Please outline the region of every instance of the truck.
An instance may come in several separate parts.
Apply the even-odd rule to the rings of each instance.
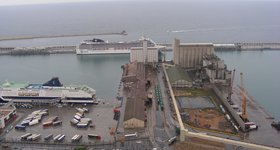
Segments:
[[[15,126],[15,129],[18,130],[25,130],[26,128],[27,127],[19,124]]]
[[[76,110],[81,113],[83,113],[81,114],[85,113],[85,110],[81,108],[76,107]]]
[[[221,104],[220,107],[223,113],[225,113],[225,110],[223,106]]]
[[[62,134],[57,134],[59,135],[56,135],[53,139],[55,142],[61,135]]]
[[[96,134],[88,134],[88,138],[90,139],[94,139],[101,140],[101,136]]]
[[[43,123],[43,127],[46,127],[51,126],[53,122],[52,121],[48,121]]]
[[[227,114],[225,115],[227,120],[231,120],[230,116]]]
[[[80,120],[82,118],[80,116],[76,115],[74,117],[76,120]]]
[[[39,123],[39,119],[36,119],[32,120],[30,123],[29,121],[29,126],[35,125]]]
[[[64,140],[65,136],[66,135],[61,135],[57,140],[58,142],[62,142]]]
[[[38,140],[39,138],[40,140],[41,134],[35,134],[32,138],[31,140],[34,141]]]
[[[78,123],[77,126],[79,128],[86,128],[88,125],[88,123]]]
[[[53,134],[50,134],[44,137],[45,142],[46,141],[48,141],[52,138],[50,137],[53,137]]]
[[[79,123],[80,122],[76,119],[74,118],[69,122],[73,125],[75,125]]]
[[[56,121],[52,123],[53,126],[57,126],[62,124],[62,121]]]
[[[79,135],[78,134],[74,135],[71,139],[72,143],[79,142],[80,142],[80,141],[82,137],[82,135]]]
[[[133,137],[137,137],[138,135],[136,131],[134,134],[126,134],[125,137],[128,138]]]
[[[244,123],[245,125],[245,129],[250,130],[257,130],[258,128],[258,126],[253,122],[248,122]]]
[[[169,139],[168,140],[168,145],[171,145],[176,141],[177,137],[178,136],[175,136]]]
[[[28,137],[32,135],[31,133],[27,133],[21,136],[21,140],[26,140],[27,138]]]

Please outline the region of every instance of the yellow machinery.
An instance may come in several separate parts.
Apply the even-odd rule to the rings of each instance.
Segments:
[[[244,121],[248,119],[247,116],[248,118],[246,108],[247,107],[246,104],[247,100],[245,95],[245,91],[243,81],[243,73],[240,73],[241,81],[241,89],[242,103],[242,112],[241,116]]]

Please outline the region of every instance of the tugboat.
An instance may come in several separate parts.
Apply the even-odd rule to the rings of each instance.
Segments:
[[[275,128],[279,131],[280,129],[280,121],[273,121],[271,124],[271,126]]]

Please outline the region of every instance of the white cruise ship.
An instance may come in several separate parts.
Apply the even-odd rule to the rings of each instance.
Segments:
[[[81,103],[96,104],[97,102],[95,98],[96,91],[93,89],[87,86],[64,86],[62,85],[57,77],[53,78],[49,81],[43,84],[32,84],[6,83],[0,85],[0,103],[5,103],[11,101],[18,103],[24,102],[24,103],[28,102],[33,103],[50,103],[54,102],[69,103]]]
[[[148,41],[148,47],[154,47],[158,45],[153,41],[151,39],[143,38],[136,41],[124,42],[105,42],[104,40],[95,38],[91,40],[86,40],[80,43],[76,48],[76,54],[81,55],[89,55],[108,54],[129,54],[131,50],[132,47],[142,47],[143,45],[143,41],[146,40]]]

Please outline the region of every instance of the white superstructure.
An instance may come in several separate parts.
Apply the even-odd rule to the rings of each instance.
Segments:
[[[76,54],[81,55],[89,55],[108,54],[128,54],[131,52],[131,48],[134,47],[143,47],[143,40],[147,40],[148,42],[148,47],[152,47],[156,46],[156,43],[150,39],[144,38],[143,38],[136,41],[126,42],[106,42],[100,39],[86,40],[80,43],[76,48]]]

